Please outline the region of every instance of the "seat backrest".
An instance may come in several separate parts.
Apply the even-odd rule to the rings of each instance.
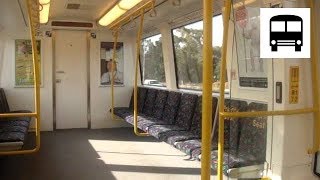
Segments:
[[[152,117],[153,117],[160,120],[162,119],[164,109],[167,99],[168,95],[168,91],[162,90],[158,90],[158,92],[156,98],[154,102],[154,105],[152,113]]]
[[[0,113],[6,113],[10,112],[10,110],[6,97],[5,93],[3,88],[0,88]]]
[[[168,94],[167,100],[164,108],[162,120],[166,121],[169,124],[173,124],[177,113],[178,109],[180,103],[181,93],[172,91],[171,90]]]
[[[193,134],[200,137],[201,136],[202,120],[202,98],[201,95],[198,99],[195,110],[192,120],[191,127],[190,129]],[[212,117],[213,121],[215,116],[217,105],[217,101],[218,101],[216,97],[213,97],[212,102]]]
[[[144,105],[143,110],[142,112],[146,115],[148,116],[152,116],[153,110],[155,104],[155,100],[157,95],[157,91],[159,90],[149,88],[147,92],[147,93]]]
[[[186,130],[189,130],[191,125],[191,121],[195,110],[196,104],[198,97],[198,95],[192,94],[182,93],[180,103],[176,118],[174,123],[180,127],[181,127]]]
[[[262,164],[265,161],[266,155],[267,128],[267,117],[253,117],[249,118],[241,118],[240,121],[240,134],[239,143],[238,156],[251,164],[248,165]],[[267,109],[267,104],[253,102],[251,103],[250,103],[248,107],[248,111],[266,111]]]
[[[230,153],[235,154],[237,151],[239,143],[239,127],[240,121],[239,123],[239,118],[235,117],[236,118],[225,118],[224,121],[224,144],[225,148],[228,148]],[[225,112],[243,112],[247,110],[247,103],[246,101],[230,99],[225,99]],[[218,135],[219,123],[217,122],[214,130],[213,141],[214,142],[218,142]]]
[[[138,103],[138,112],[142,113],[143,111],[145,101],[147,93],[147,88],[139,87],[138,88],[138,99],[137,97]],[[129,108],[133,109],[134,97],[134,92],[132,92],[132,96],[130,102]]]

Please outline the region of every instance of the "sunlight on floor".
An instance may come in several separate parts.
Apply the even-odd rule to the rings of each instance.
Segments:
[[[188,156],[178,150],[163,142],[148,142],[126,141],[92,140],[88,141],[98,154],[100,158],[108,167],[114,176],[118,179],[182,179],[187,180],[200,179],[200,162],[188,160]]]

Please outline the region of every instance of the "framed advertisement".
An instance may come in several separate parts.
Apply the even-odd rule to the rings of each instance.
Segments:
[[[16,40],[15,41],[15,61],[14,65],[15,81],[15,87],[33,87],[34,83],[34,73],[33,64],[32,49],[31,40],[22,39],[18,39]],[[40,70],[40,82],[42,85],[42,77],[41,46],[41,42],[42,41],[38,40],[36,42],[38,55],[39,59],[37,60],[39,64]]]
[[[124,57],[123,46],[123,42],[119,42],[118,41],[117,46],[116,58],[114,62],[112,58],[113,54],[113,47],[114,43],[112,42],[100,42],[100,80],[99,85],[102,86],[110,86],[111,84],[112,76],[111,72],[112,68],[112,63],[114,63],[114,68],[115,66],[113,77],[114,75],[114,85],[117,86],[123,86],[124,84],[124,78],[123,74],[124,70]]]

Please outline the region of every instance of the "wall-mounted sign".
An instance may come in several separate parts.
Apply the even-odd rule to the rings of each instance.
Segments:
[[[34,81],[33,57],[32,53],[32,49],[31,40],[20,39],[16,39],[18,40],[15,40],[15,87],[33,87]],[[36,55],[40,58],[37,60],[41,65],[41,44],[40,40],[37,40],[36,43],[38,55]],[[42,73],[41,74],[42,69],[40,64],[40,67],[40,76]],[[42,79],[42,77],[41,76],[40,79],[40,83]]]
[[[299,66],[291,66],[290,69],[290,74],[289,91],[289,104],[297,104],[299,100]]]

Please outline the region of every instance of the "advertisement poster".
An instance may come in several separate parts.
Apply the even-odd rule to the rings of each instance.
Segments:
[[[19,39],[15,41],[15,86],[18,87],[32,87],[34,83],[34,75],[33,62],[32,49],[31,40]],[[41,40],[37,40],[36,45],[37,43],[38,60],[39,66],[40,68],[41,67]],[[42,78],[40,76],[40,83]],[[40,73],[41,72],[41,68],[40,69]]]

